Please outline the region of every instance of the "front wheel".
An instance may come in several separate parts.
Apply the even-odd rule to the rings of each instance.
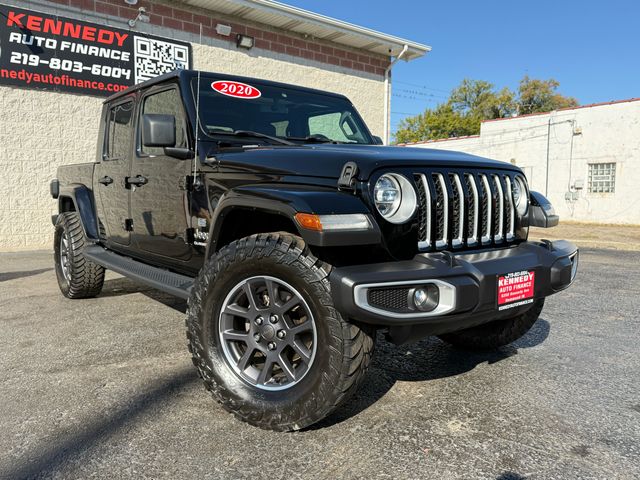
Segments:
[[[286,233],[256,235],[239,240],[225,247],[207,263],[196,281],[189,303],[187,334],[194,363],[208,388],[223,407],[244,421],[265,429],[286,431],[304,428],[327,416],[355,391],[369,364],[374,344],[372,332],[345,321],[334,308],[328,278],[331,267],[313,256],[300,238]]]
[[[524,313],[505,319],[495,321],[467,329],[446,334],[440,335],[439,338],[452,345],[470,350],[491,350],[506,345],[515,341],[527,333],[537,320],[544,306],[544,298],[535,301],[532,307]]]
[[[54,258],[56,275],[61,292],[68,298],[74,299],[96,297],[101,291],[103,286],[105,270],[102,266],[96,264],[84,257],[85,236],[79,215],[75,212],[64,212],[59,215],[55,225],[54,244]]]

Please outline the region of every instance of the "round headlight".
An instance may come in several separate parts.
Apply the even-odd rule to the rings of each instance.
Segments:
[[[520,177],[515,177],[513,184],[513,195],[515,207],[517,212],[519,216],[523,216],[526,213],[528,205],[528,191],[523,179]]]
[[[385,174],[380,177],[376,183],[374,189],[374,202],[379,213],[387,220],[392,223],[399,224],[405,222],[413,216],[417,207],[417,195],[412,185],[404,176],[397,174]]]
[[[378,210],[383,217],[388,217],[393,215],[398,210],[402,196],[399,183],[390,175],[383,175],[377,182],[374,189],[374,194],[376,206]]]

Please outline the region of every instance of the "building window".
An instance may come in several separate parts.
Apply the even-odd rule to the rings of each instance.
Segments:
[[[615,171],[616,163],[594,163],[587,166],[589,167],[588,174],[588,193],[615,193]]]

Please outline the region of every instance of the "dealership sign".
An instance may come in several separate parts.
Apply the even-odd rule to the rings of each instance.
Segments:
[[[134,32],[43,13],[0,5],[0,84],[14,85],[20,87],[107,96],[148,79],[175,69],[188,68],[192,65],[190,44]]]

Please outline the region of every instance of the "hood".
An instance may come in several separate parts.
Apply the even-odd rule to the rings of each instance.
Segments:
[[[221,168],[229,168],[246,171],[329,178],[338,178],[345,162],[355,162],[359,168],[358,180],[367,180],[373,171],[380,168],[407,167],[457,167],[506,169],[520,171],[520,169],[512,164],[484,158],[460,152],[421,148],[378,146],[366,145],[319,144],[319,145],[283,146],[264,147],[215,153],[215,156]]]

